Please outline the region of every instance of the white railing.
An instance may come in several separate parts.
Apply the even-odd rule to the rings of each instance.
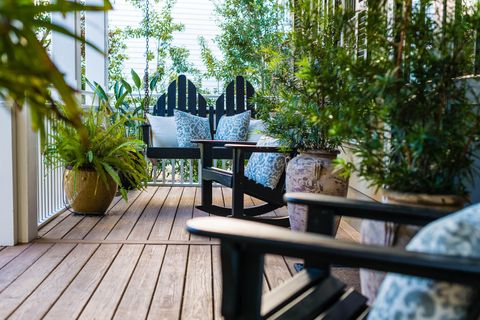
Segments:
[[[41,152],[41,147],[38,148],[38,169],[37,190],[38,194],[37,197],[38,201],[37,222],[40,225],[46,222],[52,217],[66,208],[66,204],[63,183],[63,175],[64,171],[63,166],[58,163],[54,163],[49,165],[46,164],[45,158]],[[46,129],[46,136],[47,142],[51,141],[50,135],[53,130],[52,122],[48,121],[45,123]],[[40,137],[38,142],[40,146]]]
[[[199,160],[167,159],[160,159],[152,163],[152,180],[150,184],[155,185],[170,185],[193,186],[198,186],[201,180],[201,168]]]
[[[174,185],[179,186],[200,186],[201,180],[201,160],[163,159],[159,159],[152,162],[152,181],[148,184],[158,186],[170,186]],[[231,169],[231,161],[227,160],[214,160],[216,166],[225,170]]]

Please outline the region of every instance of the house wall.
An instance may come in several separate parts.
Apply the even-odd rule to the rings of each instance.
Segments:
[[[204,36],[209,43],[215,55],[221,56],[219,49],[212,42],[213,38],[219,33],[214,14],[214,6],[212,0],[177,0],[172,11],[174,22],[184,24],[186,29],[182,32],[178,32],[174,33],[173,45],[185,47],[190,51],[190,56],[189,61],[195,65],[195,67],[202,71],[206,70],[201,59],[201,50],[198,41],[198,36]],[[129,26],[133,27],[138,25],[142,18],[142,12],[126,0],[115,0],[113,4],[114,9],[108,13],[108,21],[110,30],[118,27],[123,29]],[[138,74],[143,74],[145,66],[145,39],[130,39],[126,41],[127,48],[126,52],[128,59],[125,63],[125,74],[128,78],[132,67]],[[203,79],[203,87],[215,91],[219,85],[214,79]],[[163,0],[158,3],[151,2],[158,11],[163,7]],[[150,47],[155,48],[157,42],[153,39],[150,39]],[[150,64],[150,72],[155,71],[155,65],[153,61]]]

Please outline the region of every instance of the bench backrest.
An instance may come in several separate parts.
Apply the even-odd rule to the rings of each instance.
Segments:
[[[254,104],[252,100],[255,93],[255,91],[251,83],[245,80],[243,76],[237,76],[235,80],[231,81],[227,86],[225,92],[217,98],[215,111],[216,117],[215,116],[216,121],[215,125],[217,125],[221,117],[226,114],[228,116],[234,115],[250,109],[253,118],[255,115]]]
[[[158,116],[174,116],[174,109],[186,112],[191,114],[209,118],[211,128],[213,133],[221,117],[225,114],[229,116],[234,115],[250,109],[252,113],[252,117],[254,117],[254,105],[252,101],[255,91],[251,83],[245,80],[243,76],[238,76],[227,85],[225,93],[219,96],[215,104],[215,110],[211,107],[207,106],[207,101],[197,90],[196,86],[184,75],[180,75],[178,78],[170,83],[167,89],[167,93],[162,94],[158,99],[153,109],[152,114]]]

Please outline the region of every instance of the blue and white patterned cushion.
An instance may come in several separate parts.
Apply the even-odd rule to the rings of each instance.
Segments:
[[[254,181],[257,183],[269,188],[274,189],[277,185],[285,169],[285,155],[280,153],[257,153],[253,152],[245,169],[245,176],[249,179]],[[263,136],[258,140],[257,146],[279,146],[278,140],[267,136]]]
[[[378,295],[370,313],[368,319],[372,320],[383,319],[466,319],[468,310],[473,302],[473,290],[466,286],[417,277],[395,274],[389,274],[381,285]],[[480,258],[480,204],[467,208],[432,223],[420,230],[407,246],[407,250],[411,251],[424,252],[456,256]]]
[[[198,139],[211,139],[210,124],[208,118],[201,117],[197,116],[181,111],[175,110],[174,113],[176,125],[177,137],[179,147],[197,147],[197,144],[191,143],[191,140]]]
[[[231,116],[222,116],[219,121],[216,132],[215,137],[216,140],[239,141],[246,141],[248,136],[248,132],[251,115],[250,110],[239,114]]]

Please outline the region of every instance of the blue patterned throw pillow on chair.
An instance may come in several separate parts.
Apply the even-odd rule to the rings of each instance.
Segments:
[[[395,274],[388,274],[381,286],[374,304],[370,312],[368,320],[387,319],[468,319],[468,313],[473,303],[477,303],[473,289],[461,285],[417,277]],[[431,253],[463,257],[480,258],[480,205],[474,205],[431,223],[419,231],[407,246],[407,250],[412,251]]]
[[[175,110],[174,114],[175,118],[177,135],[178,147],[197,147],[197,144],[191,143],[191,140],[200,139],[211,139],[210,126],[209,120],[210,119],[193,115],[186,112]]]
[[[240,141],[246,141],[248,136],[251,114],[250,110],[239,114],[231,116],[227,116],[225,115],[220,118],[215,135],[215,140]]]
[[[285,169],[285,155],[281,153],[265,153],[253,152],[245,169],[245,176],[249,179],[254,181],[257,183],[269,188],[274,189],[277,185]],[[274,146],[278,148],[279,144],[278,140],[267,136],[263,136],[258,140],[257,146]]]

